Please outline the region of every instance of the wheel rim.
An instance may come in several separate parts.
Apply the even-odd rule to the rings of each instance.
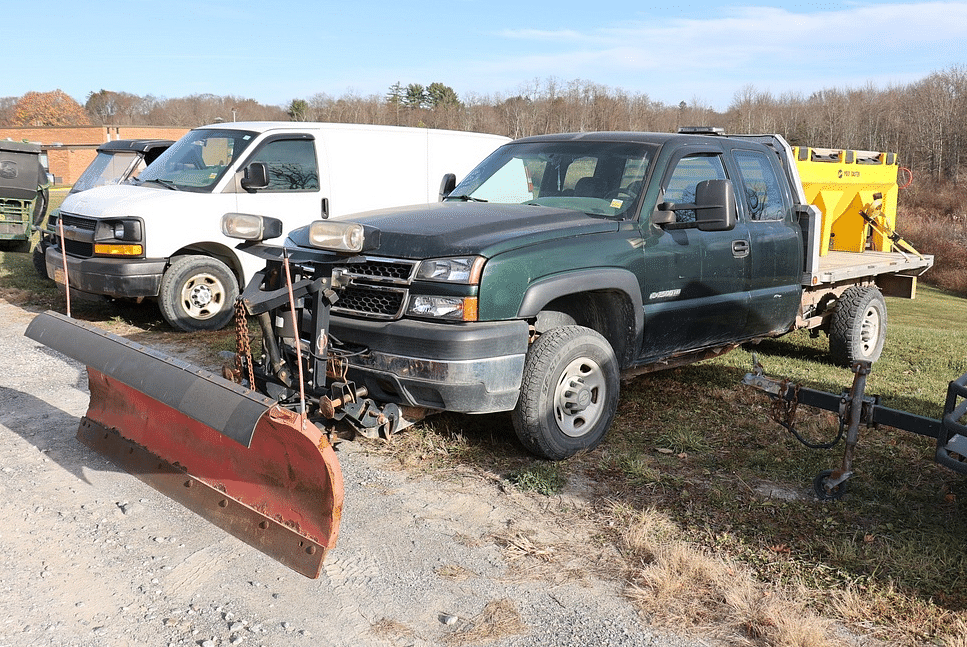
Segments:
[[[606,381],[601,367],[594,361],[588,358],[578,358],[569,363],[563,370],[554,394],[554,412],[557,425],[564,434],[570,437],[580,437],[592,431],[604,412],[605,407]]]
[[[861,324],[860,337],[860,347],[864,356],[869,356],[874,353],[878,344],[881,324],[879,310],[872,305],[868,307]]]
[[[191,277],[184,285],[181,293],[183,306],[190,317],[201,320],[211,318],[221,310],[224,304],[225,295],[226,291],[221,281],[213,275],[208,273],[203,273]]]

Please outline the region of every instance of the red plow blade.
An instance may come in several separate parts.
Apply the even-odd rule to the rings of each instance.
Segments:
[[[148,484],[238,538],[307,577],[318,577],[326,552],[336,544],[343,500],[343,484],[338,460],[325,435],[311,423],[258,394],[194,366],[55,313],[44,313],[33,319],[25,335],[87,365],[91,395],[89,409],[78,430],[78,438]]]

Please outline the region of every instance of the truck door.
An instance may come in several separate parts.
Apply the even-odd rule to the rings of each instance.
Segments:
[[[734,149],[733,154],[744,189],[741,195],[737,194],[738,208],[744,211],[751,239],[750,315],[746,323],[746,336],[755,336],[788,330],[790,324],[795,318],[801,299],[801,283],[803,245],[801,229],[794,219],[792,195],[774,155],[763,151]]]
[[[674,223],[661,226],[661,234],[645,245],[645,275],[642,283],[645,323],[642,351],[642,359],[655,359],[690,350],[712,346],[740,338],[745,326],[749,304],[750,238],[747,224],[739,218],[734,229],[727,231],[700,231],[695,224],[695,211],[677,209]],[[721,150],[698,150],[690,148],[670,164],[662,181],[662,193],[658,203],[694,204],[696,185],[705,180],[729,179]]]
[[[247,213],[278,218],[283,221],[285,232],[323,217],[324,197],[328,195],[327,187],[322,187],[315,143],[310,135],[291,134],[274,136],[258,144],[250,153],[242,168],[257,162],[265,163],[268,173],[268,187],[255,190],[237,192],[237,210],[241,213]]]

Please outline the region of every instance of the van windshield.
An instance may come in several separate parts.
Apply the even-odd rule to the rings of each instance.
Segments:
[[[170,147],[140,174],[139,183],[152,183],[171,189],[199,192],[210,192],[219,181],[235,160],[255,138],[257,133],[237,130],[199,129],[190,132]]]
[[[118,183],[129,177],[129,170],[141,157],[133,151],[122,151],[113,153],[103,152],[98,152],[95,158],[74,184],[71,192],[77,192],[87,190],[99,186]]]
[[[632,217],[643,188],[645,175],[656,150],[654,146],[638,143],[573,141],[512,143],[501,147],[474,169],[448,196],[447,200],[466,200],[513,204],[540,205],[581,211],[589,214],[613,217]]]

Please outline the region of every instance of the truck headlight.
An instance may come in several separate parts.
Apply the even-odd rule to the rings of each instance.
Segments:
[[[425,260],[420,265],[415,278],[421,280],[469,284],[478,284],[485,260],[485,258],[477,256],[457,257]]]
[[[319,220],[311,223],[308,232],[309,245],[329,251],[357,253],[378,248],[380,232],[378,229],[357,223],[342,221]]]
[[[453,297],[422,295],[412,295],[407,308],[407,315],[418,317],[425,317],[458,321],[476,321],[478,316],[477,307],[477,297]]]
[[[227,213],[222,216],[221,223],[221,230],[224,235],[233,238],[251,241],[261,241],[281,236],[283,224],[281,220],[275,218],[249,214],[233,213]]]

